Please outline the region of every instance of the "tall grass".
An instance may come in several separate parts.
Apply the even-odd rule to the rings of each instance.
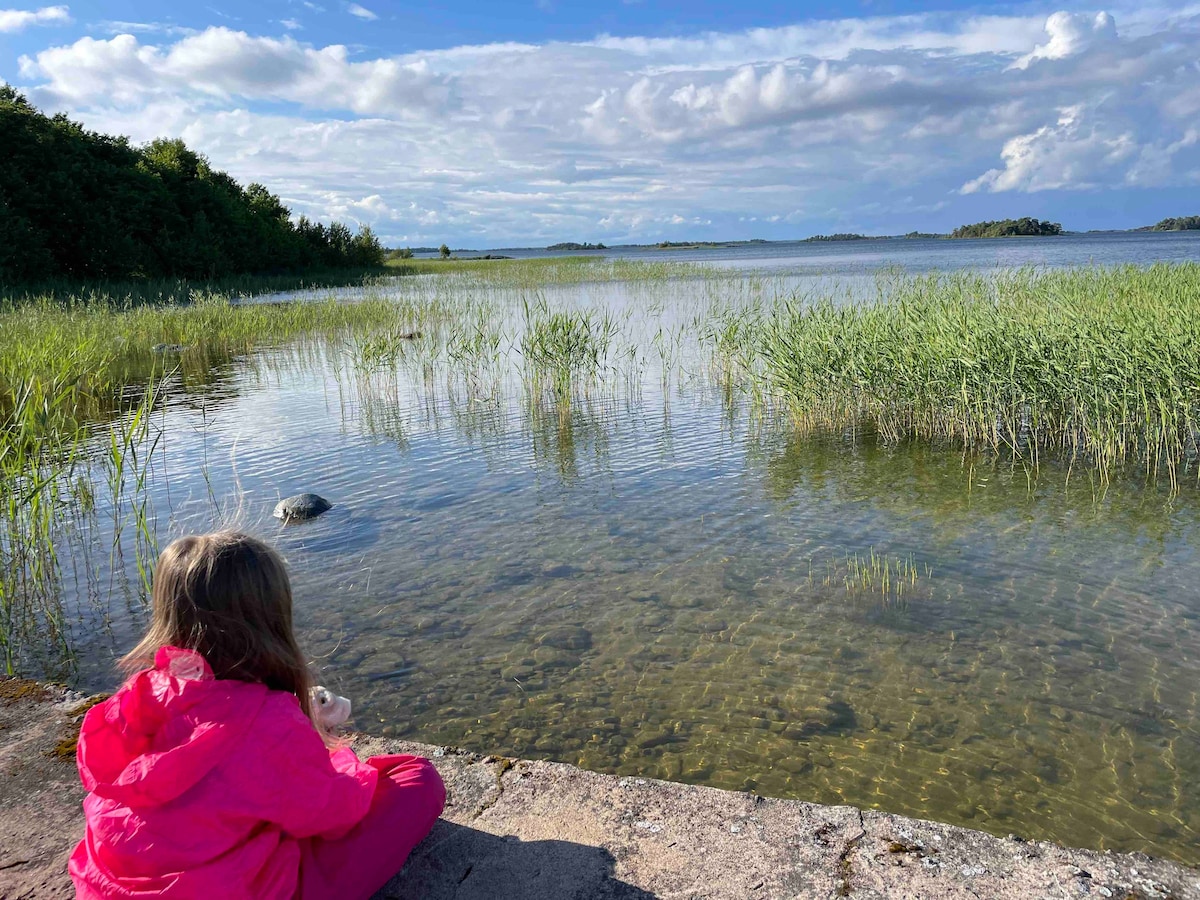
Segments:
[[[801,297],[769,302],[761,282],[686,264],[580,258],[467,262],[407,261],[397,269],[437,276],[396,279],[347,303],[327,295],[292,303],[241,302],[187,288],[187,302],[155,306],[164,297],[181,298],[184,288],[165,288],[163,296],[11,297],[0,305],[0,656],[10,672],[37,646],[54,647],[65,642],[62,612],[57,603],[59,537],[68,519],[86,513],[107,484],[114,517],[114,552],[136,553],[138,593],[146,594],[156,545],[153,510],[146,504],[156,432],[149,415],[176,391],[217,377],[223,363],[259,348],[286,345],[347,360],[363,392],[359,400],[372,429],[401,443],[408,438],[398,408],[402,368],[429,393],[442,381],[472,409],[494,409],[488,427],[505,428],[499,397],[510,378],[522,381],[540,447],[553,447],[569,470],[580,403],[625,384],[640,391],[642,359],[658,357],[663,397],[695,358],[698,340],[711,351],[716,385],[730,398],[746,389],[753,408],[786,409],[801,428],[871,431],[888,440],[916,439],[1000,451],[1034,463],[1048,454],[1093,468],[1105,479],[1118,467],[1133,465],[1177,479],[1200,459],[1200,265],[974,275],[886,276],[872,302],[854,303]],[[846,582],[912,586],[908,568],[846,561]],[[569,286],[620,281],[618,310],[574,305]]]
[[[1200,408],[1200,264],[980,275],[952,274],[893,280],[875,303],[839,306],[829,302],[787,303],[764,318],[758,348],[767,380],[786,397],[800,426],[827,429],[868,427],[891,441],[911,437],[1003,451],[1034,462],[1048,451],[1073,463],[1084,462],[1107,478],[1114,467],[1135,463],[1152,475],[1166,473],[1172,480],[1196,458]]]
[[[62,493],[75,459],[77,435],[46,430],[46,422],[56,419],[55,406],[69,393],[69,385],[26,384],[11,398],[8,407],[0,412],[0,654],[6,675],[18,674],[23,660],[33,649],[43,650],[66,647],[63,618],[57,592],[58,563],[53,537],[63,503]]]
[[[308,335],[336,337],[379,329],[388,334],[444,315],[438,304],[395,302],[375,295],[351,304],[326,301],[281,304],[236,303],[225,297],[207,297],[185,305],[147,307],[102,295],[97,299],[59,302],[50,297],[7,304],[0,314],[0,547],[0,662],[6,672],[45,672],[69,653],[61,596],[60,548],[65,535],[95,510],[98,482],[106,485],[112,517],[113,572],[124,567],[120,558],[131,545],[138,576],[132,592],[142,601],[148,596],[157,544],[154,514],[147,500],[153,475],[150,464],[159,435],[150,418],[168,386],[209,378],[214,365],[261,346],[286,343]],[[122,537],[130,527],[132,544]]]
[[[610,347],[618,331],[618,324],[610,312],[598,310],[552,310],[544,300],[524,302],[525,329],[521,337],[522,355],[535,377],[544,377],[561,393],[568,393],[575,378],[598,376],[607,360]]]
[[[387,277],[406,273],[381,267],[364,269],[340,269],[318,270],[297,274],[243,275],[211,280],[181,279],[149,279],[109,282],[81,282],[63,279],[33,284],[0,284],[0,311],[8,311],[30,304],[42,304],[48,301],[63,305],[94,305],[100,303],[125,307],[178,305],[215,297],[236,297],[245,298],[272,293],[356,285],[369,286],[381,283]]]
[[[225,297],[210,297],[192,304],[163,307],[126,307],[103,301],[62,305],[46,299],[0,315],[0,410],[6,409],[23,384],[68,386],[67,395],[58,398],[49,414],[61,421],[46,421],[46,427],[62,428],[102,417],[124,385],[143,383],[166,366],[177,367],[184,378],[204,379],[214,363],[262,346],[284,343],[305,335],[329,336],[372,330],[408,330],[442,314],[435,305],[397,302],[375,295],[351,304],[331,299],[301,303],[236,303]],[[155,351],[163,345],[180,350],[166,355]]]
[[[389,271],[405,275],[436,275],[501,287],[532,289],[556,285],[568,285],[595,282],[632,282],[639,283],[708,278],[730,278],[731,270],[694,263],[580,256],[499,260],[467,259],[422,259],[396,260],[388,263]]]

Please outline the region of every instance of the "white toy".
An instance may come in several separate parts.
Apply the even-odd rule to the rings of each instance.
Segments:
[[[322,686],[315,686],[312,690],[311,698],[315,718],[320,727],[327,732],[332,733],[340,726],[346,723],[350,717],[352,710],[351,701],[347,698],[336,694]]]

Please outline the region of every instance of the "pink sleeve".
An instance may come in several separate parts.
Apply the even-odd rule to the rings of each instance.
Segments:
[[[360,761],[350,748],[342,748],[331,753],[312,724],[302,713],[292,697],[290,704],[277,702],[272,698],[264,708],[263,751],[247,773],[257,784],[246,786],[259,802],[254,804],[263,818],[277,824],[287,833],[298,838],[314,837],[337,838],[358,823],[369,809],[378,777],[378,770]]]

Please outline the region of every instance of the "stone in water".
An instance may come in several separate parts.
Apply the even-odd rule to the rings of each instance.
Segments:
[[[323,498],[313,493],[304,493],[281,500],[276,506],[273,513],[274,517],[279,518],[285,523],[313,518],[331,509],[333,505]]]

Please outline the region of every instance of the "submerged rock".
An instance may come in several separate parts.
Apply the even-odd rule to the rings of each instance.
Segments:
[[[563,626],[552,629],[537,639],[538,645],[565,650],[579,651],[591,649],[592,644],[592,635],[588,629],[578,626]]]
[[[782,733],[783,737],[793,740],[805,740],[818,735],[833,735],[844,734],[854,731],[858,724],[856,714],[850,705],[842,701],[831,701],[823,706],[793,711]]]
[[[313,493],[304,493],[281,500],[274,509],[273,516],[280,519],[285,523],[310,519],[320,515],[332,508],[332,503]]]

